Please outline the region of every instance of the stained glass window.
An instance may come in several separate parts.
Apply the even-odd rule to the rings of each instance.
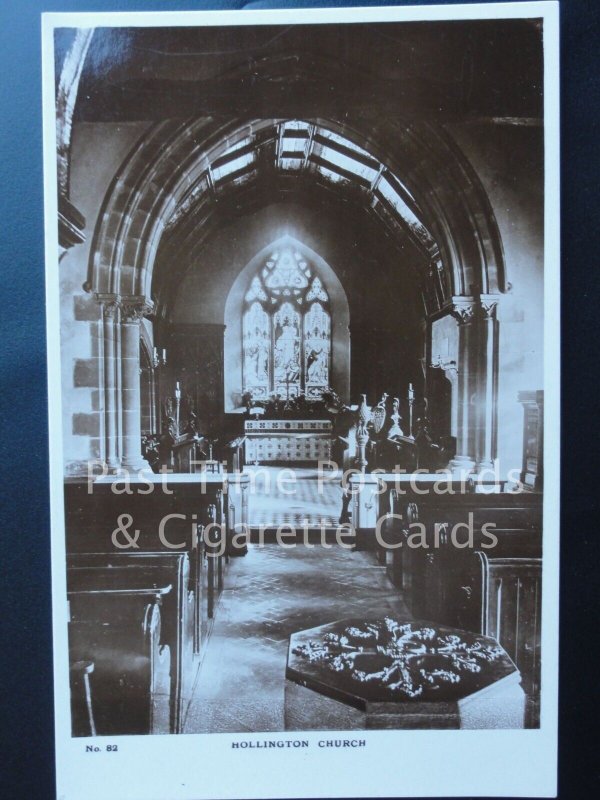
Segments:
[[[243,366],[245,390],[250,391],[256,399],[266,399],[269,393],[270,383],[270,324],[269,317],[259,302],[254,301],[244,313],[243,322]]]
[[[300,351],[301,343],[301,317],[290,302],[284,302],[272,316],[273,328],[274,393],[284,396],[296,396],[299,392],[301,385],[301,355]]]
[[[251,391],[255,400],[265,399],[271,394],[277,394],[284,398],[293,397],[305,392],[307,399],[318,399],[329,385],[331,353],[331,324],[328,293],[322,281],[302,254],[289,248],[272,252],[252,279],[246,293],[243,320],[243,377],[244,391]]]
[[[320,397],[323,390],[329,386],[330,340],[330,316],[319,302],[314,302],[310,307],[304,318],[304,350],[305,372],[305,389],[307,398]]]

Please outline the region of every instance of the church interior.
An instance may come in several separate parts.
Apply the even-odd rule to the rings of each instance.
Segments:
[[[382,728],[535,727],[539,726],[543,465],[544,160],[542,27],[536,20],[207,27],[58,29],[55,38],[62,419],[72,735],[217,733]],[[456,544],[455,527],[474,527],[472,542]],[[486,548],[485,523],[492,524],[496,545]],[[411,545],[412,525],[420,525],[421,547]]]

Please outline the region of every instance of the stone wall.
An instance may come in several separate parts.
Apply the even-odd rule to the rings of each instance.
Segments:
[[[71,199],[86,218],[86,241],[67,250],[59,265],[61,309],[61,379],[62,385],[64,461],[66,474],[80,473],[88,460],[105,457],[103,420],[104,398],[100,390],[103,365],[101,309],[94,297],[82,288],[88,277],[88,264],[94,231],[105,196],[118,168],[130,149],[147,127],[147,123],[105,124],[79,124],[73,127],[70,186]]]
[[[544,373],[543,349],[544,237],[544,161],[543,127],[500,123],[492,124],[470,124],[447,126],[477,172],[492,205],[503,243],[507,280],[510,285],[506,294],[501,295],[496,312],[499,325],[498,364],[498,432],[497,451],[501,473],[505,476],[511,468],[521,468],[523,425],[523,410],[517,399],[518,391],[543,389]]]

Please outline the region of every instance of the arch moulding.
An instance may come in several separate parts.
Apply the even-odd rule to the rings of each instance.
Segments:
[[[464,393],[478,394],[478,402],[469,406],[479,408],[482,401],[494,404],[497,380],[495,362],[485,363],[477,356],[479,339],[485,333],[485,353],[494,353],[498,325],[482,324],[479,297],[494,297],[504,290],[504,269],[502,247],[493,211],[478,177],[460,150],[440,127],[424,123],[398,123],[378,129],[376,142],[372,132],[361,133],[360,122],[341,124],[333,120],[308,120],[343,136],[372,153],[394,173],[400,176],[422,211],[422,220],[438,244],[442,267],[453,298],[446,308],[459,316],[465,343],[461,351],[464,361],[458,367],[468,371]],[[208,119],[190,121],[169,120],[158,123],[137,142],[111,184],[96,226],[86,286],[103,304],[111,299],[128,309],[138,308],[141,314],[153,306],[152,279],[157,249],[167,223],[191,188],[197,185],[213,161],[234,144],[279,120],[237,120],[221,126]],[[460,464],[470,466],[494,455],[471,432],[458,441]],[[463,407],[463,428],[472,432],[481,425]],[[466,324],[460,320],[465,303],[475,303],[475,312]],[[127,424],[128,463],[138,462],[130,453],[134,435]],[[109,332],[111,340],[130,341],[134,333],[124,328],[124,336]],[[226,387],[226,403],[234,403],[235,386]],[[120,429],[123,425],[107,421],[106,430]],[[486,409],[483,417],[494,425],[494,414]],[[124,319],[129,326],[136,323],[130,312]],[[494,441],[494,432],[486,432],[485,441]],[[106,408],[123,406],[118,398]],[[130,352],[121,361],[129,364]],[[318,264],[317,253],[310,256]]]

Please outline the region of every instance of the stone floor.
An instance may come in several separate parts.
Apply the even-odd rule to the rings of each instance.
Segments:
[[[384,568],[377,566],[372,553],[347,550],[339,545],[323,546],[301,545],[288,549],[275,544],[251,545],[246,556],[233,559],[227,573],[212,632],[186,718],[185,731],[190,733],[211,732],[258,732],[283,730],[285,671],[289,635],[294,631],[312,627],[346,617],[392,613],[409,616],[400,596],[388,580]]]
[[[252,527],[305,526],[313,528],[338,526],[342,505],[341,474],[331,472],[322,474],[319,482],[317,469],[297,467],[280,468],[269,466],[247,467],[244,472],[249,473],[251,479],[249,501],[249,523]]]

